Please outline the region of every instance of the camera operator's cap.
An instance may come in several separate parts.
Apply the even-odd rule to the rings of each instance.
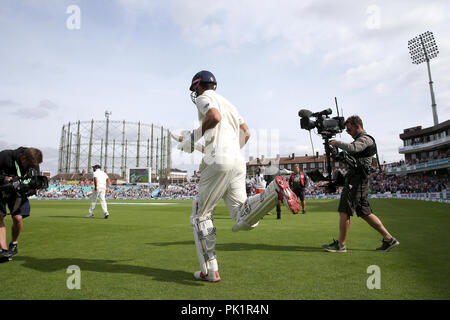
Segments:
[[[96,169],[101,169],[101,166],[97,164],[98,165],[94,165],[92,168],[95,170]]]
[[[189,89],[191,90],[189,91],[194,91],[194,88],[197,83],[212,83],[217,85],[216,79],[214,75],[211,72],[204,70],[195,74],[193,78]]]

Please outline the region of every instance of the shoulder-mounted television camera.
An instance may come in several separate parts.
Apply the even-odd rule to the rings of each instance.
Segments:
[[[30,168],[26,174],[21,177],[17,176],[13,176],[11,181],[6,184],[0,186],[0,197],[7,200],[17,198],[25,198],[32,195],[37,190],[43,190],[48,188],[48,180],[46,176],[39,175],[37,169]]]

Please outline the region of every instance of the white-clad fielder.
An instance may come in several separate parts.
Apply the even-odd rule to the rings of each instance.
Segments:
[[[91,198],[92,201],[89,209],[89,213],[88,218],[94,218],[94,210],[96,205],[97,199],[99,199],[104,215],[105,220],[109,217],[109,213],[108,213],[106,200],[105,198],[106,192],[110,183],[110,180],[107,174],[103,171],[101,169],[100,165],[94,165],[93,168],[94,172],[93,175],[94,185],[94,189]]]
[[[235,107],[227,100],[215,92],[217,84],[216,79],[210,71],[200,71],[193,77],[190,88],[192,99],[198,110],[198,116],[201,126],[190,133],[184,135],[184,140],[180,142],[178,148],[189,153],[193,152],[196,143],[202,136],[205,141],[204,156],[200,165],[201,177],[198,186],[198,196],[193,202],[191,220],[201,270],[194,273],[195,279],[213,282],[220,281],[217,259],[215,250],[216,236],[216,229],[213,224],[213,214],[216,204],[223,199],[234,222],[233,231],[250,230],[256,227],[261,219],[277,204],[279,199],[295,214],[299,212],[299,207],[297,198],[283,178],[279,176],[261,193],[247,198],[245,181],[246,173],[246,164],[240,150],[247,142],[250,136],[248,127]]]

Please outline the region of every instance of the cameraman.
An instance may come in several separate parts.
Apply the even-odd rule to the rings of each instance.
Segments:
[[[350,218],[353,214],[353,211],[356,211],[357,216],[362,218],[373,228],[383,236],[382,246],[376,249],[379,251],[387,251],[400,244],[397,240],[391,236],[378,217],[374,215],[367,199],[369,188],[369,174],[372,163],[372,157],[376,152],[376,145],[374,140],[363,129],[363,123],[359,116],[354,115],[345,120],[346,132],[352,136],[354,140],[351,144],[335,140],[330,140],[330,145],[342,149],[355,158],[357,164],[356,168],[350,167],[345,179],[344,188],[341,195],[338,210],[340,214],[339,239],[328,245],[324,245],[325,250],[331,252],[346,252],[346,240],[350,226]]]
[[[30,215],[30,204],[26,196],[21,198],[14,194],[12,197],[4,198],[0,193],[0,246],[2,258],[9,258],[18,253],[18,239],[23,227],[23,219]],[[0,186],[7,184],[12,181],[14,177],[22,177],[31,168],[35,168],[39,173],[39,164],[42,163],[42,152],[38,149],[21,147],[15,150],[4,150],[0,152]],[[4,222],[4,218],[7,213],[7,205],[13,220],[11,241],[6,251],[6,228]],[[37,193],[34,189],[29,195]]]

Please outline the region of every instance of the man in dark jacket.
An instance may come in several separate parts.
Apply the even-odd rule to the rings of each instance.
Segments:
[[[3,193],[0,193],[0,260],[6,261],[11,260],[11,256],[18,253],[18,239],[23,227],[23,219],[30,215],[30,203],[26,197],[21,198],[14,195],[5,198]],[[42,163],[42,152],[38,149],[21,147],[14,150],[4,150],[0,152],[0,186],[10,183],[14,177],[20,177],[25,176],[29,169],[34,168],[39,172],[39,164]],[[6,246],[6,229],[4,219],[7,213],[7,206],[13,219],[12,232],[11,241],[8,248]],[[34,193],[32,191],[30,195]]]
[[[302,171],[300,169],[298,164],[294,164],[294,171],[291,175],[289,181],[289,185],[292,191],[296,194],[300,201],[300,203],[302,207],[302,213],[304,214],[306,213],[305,194],[305,189],[307,185],[308,179],[306,174]]]

